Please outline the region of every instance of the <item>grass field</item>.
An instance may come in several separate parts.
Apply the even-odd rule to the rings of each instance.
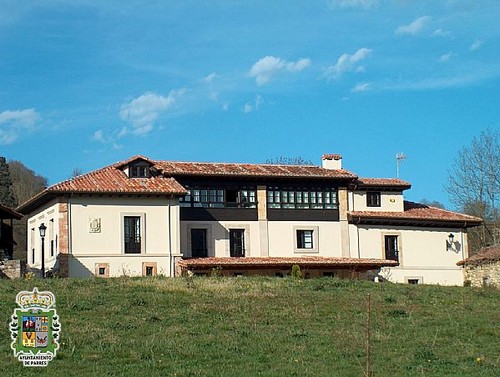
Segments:
[[[136,278],[97,279],[0,280],[0,317],[2,325],[0,348],[0,376],[338,376],[364,376],[366,360],[365,343],[366,335],[367,297],[371,296],[371,367],[374,376],[498,376],[500,368],[499,291],[491,289],[383,284],[330,278],[303,280],[288,278]],[[58,312],[62,327],[61,346],[56,358],[45,368],[25,368],[12,355],[8,325],[15,305],[15,296],[19,290],[32,290],[36,285],[39,290],[50,290],[56,295]]]

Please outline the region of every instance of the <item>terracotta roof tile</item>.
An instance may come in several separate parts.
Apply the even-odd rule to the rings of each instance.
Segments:
[[[215,176],[263,177],[309,178],[345,178],[349,179],[356,178],[356,175],[344,169],[337,170],[325,169],[319,166],[305,165],[284,165],[262,164],[230,163],[215,163],[156,161],[155,167],[162,171],[164,175],[178,176],[182,175]]]
[[[470,257],[464,260],[458,262],[457,265],[478,265],[484,262],[489,262],[500,261],[500,245],[496,245],[488,247],[482,249],[478,252]]]
[[[362,258],[324,257],[245,257],[241,258],[221,257],[212,257],[208,258],[204,258],[184,259],[178,262],[180,267],[193,268],[197,267],[204,268],[208,268],[220,266],[246,267],[285,267],[297,264],[303,266],[330,267],[373,267],[394,266],[398,265],[398,261],[389,260]]]
[[[128,178],[126,174],[115,166],[113,165],[56,184],[46,189],[47,192],[56,193],[65,193],[69,192],[76,193],[135,193],[158,194],[177,194],[181,195],[186,193],[186,189],[173,178],[156,177],[142,178]]]
[[[386,186],[395,187],[399,187],[407,189],[411,188],[411,183],[405,181],[398,178],[359,178],[354,182],[360,187],[367,186],[374,187],[378,187],[378,186],[382,187]]]
[[[477,225],[483,221],[480,218],[425,205],[425,204],[416,203],[408,201],[404,201],[404,212],[388,212],[366,211],[350,211],[349,214],[352,222],[355,218],[364,219],[395,219],[418,220],[447,221],[466,222]]]
[[[23,216],[23,215],[8,207],[4,206],[0,204],[0,219],[15,219],[20,220]]]

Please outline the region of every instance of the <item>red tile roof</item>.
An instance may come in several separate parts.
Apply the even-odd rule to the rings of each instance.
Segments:
[[[23,216],[23,215],[10,208],[4,206],[0,204],[0,219],[15,219],[20,220]]]
[[[488,247],[482,249],[477,253],[466,259],[458,262],[457,265],[479,265],[485,263],[491,262],[500,261],[500,245],[496,245]]]
[[[404,189],[408,189],[411,187],[411,183],[405,181],[398,178],[358,178],[355,182],[361,189],[363,186],[376,187],[399,187]]]
[[[258,268],[281,267],[289,267],[296,264],[301,266],[318,267],[337,267],[341,268],[350,267],[370,267],[397,266],[399,262],[391,260],[360,258],[328,257],[245,257],[241,258],[227,257],[211,257],[209,258],[204,258],[184,259],[178,262],[179,266],[189,269],[196,268],[211,268],[220,266],[224,267],[243,268]]]
[[[404,220],[425,221],[454,223],[460,223],[461,225],[466,227],[479,225],[482,221],[480,218],[429,206],[424,204],[416,203],[408,201],[404,201],[404,212],[362,211],[350,211],[349,214],[350,222],[357,223],[357,221],[370,220]]]
[[[246,177],[267,177],[300,178],[324,178],[328,179],[333,178],[349,179],[356,178],[356,175],[344,169],[337,170],[327,169],[318,166],[306,165],[285,165],[263,164],[227,163],[180,162],[161,161],[156,161],[155,168],[157,168],[166,175],[177,176],[195,175],[200,176],[223,176]]]
[[[134,193],[157,194],[176,194],[183,195],[187,191],[173,178],[156,177],[142,178],[128,178],[126,173],[112,165],[59,183],[47,188],[47,192],[60,193],[66,193],[70,192],[75,193]]]

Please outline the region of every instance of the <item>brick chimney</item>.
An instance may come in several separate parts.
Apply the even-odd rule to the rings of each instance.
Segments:
[[[338,154],[324,154],[322,157],[322,167],[326,169],[337,170],[343,169],[342,168],[342,156]]]

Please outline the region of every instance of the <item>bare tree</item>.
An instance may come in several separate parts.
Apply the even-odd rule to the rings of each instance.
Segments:
[[[482,218],[484,222],[482,226],[470,231],[471,250],[476,251],[483,247],[500,242],[499,206],[500,190],[500,131],[488,129],[482,132],[478,137],[474,137],[470,145],[461,149],[452,166],[446,187],[451,201],[458,209],[468,214]]]
[[[83,170],[81,168],[77,167],[76,166],[73,170],[72,174],[70,178],[75,178],[83,174]]]

